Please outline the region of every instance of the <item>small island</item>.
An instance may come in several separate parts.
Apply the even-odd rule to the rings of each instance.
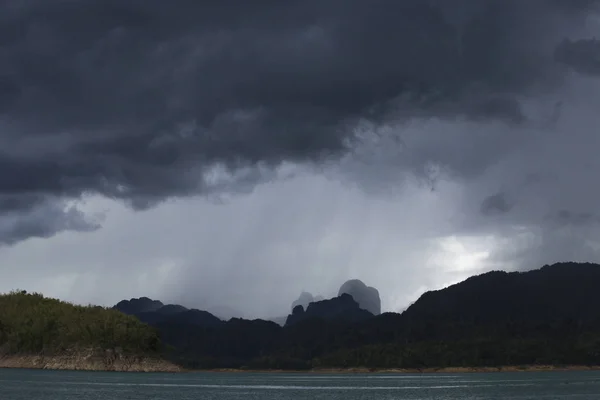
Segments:
[[[146,298],[123,300],[112,308],[75,305],[20,291],[0,296],[0,367],[11,367],[132,371],[173,371],[196,370],[226,371],[403,372],[468,372],[570,369],[596,369],[600,364],[600,272],[600,265],[587,263],[559,263],[526,272],[510,272],[494,271],[476,276],[441,290],[427,292],[402,313],[379,313],[373,295],[363,298],[363,292],[342,292],[332,299],[308,298],[307,304],[294,302],[290,315],[279,322],[234,318],[224,321],[206,311],[191,309]],[[352,283],[354,288],[367,287],[361,283]]]

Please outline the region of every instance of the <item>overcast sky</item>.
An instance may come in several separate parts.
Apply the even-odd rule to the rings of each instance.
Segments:
[[[143,0],[0,0],[0,292],[21,288],[80,303],[111,305],[124,298],[146,296],[199,308],[230,307],[247,316],[284,316],[301,291],[332,297],[344,281],[355,277],[380,290],[383,311],[400,311],[423,293],[491,269],[525,270],[560,261],[600,261],[600,41],[599,2],[594,0],[259,0],[255,1]]]

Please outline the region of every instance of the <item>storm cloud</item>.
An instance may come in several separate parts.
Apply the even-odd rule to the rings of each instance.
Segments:
[[[377,125],[389,119],[432,116],[503,120],[521,124],[528,118],[520,104],[520,98],[551,90],[560,84],[564,72],[553,60],[555,47],[566,35],[575,33],[595,2],[523,1],[380,1],[373,4],[357,1],[264,1],[250,4],[180,0],[176,8],[162,1],[1,1],[0,5],[0,122],[4,152],[0,160],[3,166],[0,187],[3,196],[57,196],[72,199],[90,193],[123,199],[136,208],[147,208],[169,197],[217,191],[224,188],[209,177],[211,169],[221,165],[235,182],[238,170],[263,165],[271,168],[285,161],[307,162],[339,157],[356,145],[356,124],[366,121]],[[436,162],[436,154],[421,154],[427,161]],[[253,184],[263,180],[262,174],[253,174]]]
[[[598,230],[600,192],[592,185],[600,168],[596,158],[599,96],[598,0],[381,0],[370,2],[349,0],[265,1],[247,2],[179,0],[176,5],[159,0],[0,1],[0,243],[19,249],[19,243],[31,238],[50,238],[62,231],[101,236],[114,206],[87,208],[85,201],[98,205],[109,199],[152,218],[185,199],[215,213],[221,203],[224,219],[201,218],[215,225],[237,227],[258,202],[266,203],[262,221],[292,209],[314,222],[285,221],[307,227],[302,233],[285,233],[307,252],[327,232],[317,225],[333,211],[317,193],[352,197],[344,211],[353,231],[361,228],[358,211],[390,200],[409,205],[416,196],[438,196],[431,204],[445,205],[430,222],[400,237],[422,243],[425,252],[433,239],[454,250],[477,237],[481,240],[472,246],[481,268],[534,266],[548,257],[596,258],[596,246],[577,239]],[[239,257],[226,262],[214,255],[209,261],[230,278],[236,268],[290,226],[262,223],[261,228],[247,228],[249,237],[237,243]],[[214,286],[222,278],[207,278],[198,255],[190,256],[172,285],[188,285],[203,279]],[[309,275],[280,290],[328,292],[349,278],[366,278],[339,273],[326,278],[329,286],[310,287]],[[256,256],[253,273],[274,276],[266,255]],[[186,288],[167,292],[172,300],[200,301]],[[306,210],[292,198],[313,193],[316,198]],[[366,279],[380,289],[384,306],[392,304],[375,279]],[[394,235],[387,225],[369,229]],[[387,217],[374,211],[373,218],[383,224]],[[557,253],[542,251],[549,244]],[[484,242],[495,249],[483,252]],[[379,209],[394,213],[393,206]]]

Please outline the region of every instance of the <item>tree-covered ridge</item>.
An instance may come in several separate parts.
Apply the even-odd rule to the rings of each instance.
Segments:
[[[58,355],[78,349],[115,350],[128,354],[145,354],[157,352],[161,346],[157,331],[134,317],[126,315],[116,310],[95,306],[81,306],[45,297],[41,294],[35,293],[30,294],[23,291],[14,291],[8,294],[0,295],[0,355],[31,354]]]

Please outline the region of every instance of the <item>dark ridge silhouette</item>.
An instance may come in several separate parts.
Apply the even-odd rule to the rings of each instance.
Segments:
[[[56,307],[49,302],[38,300],[25,294],[15,294],[5,297],[6,308],[0,310],[0,350],[20,354],[26,351],[60,353],[61,349],[91,343],[100,347],[126,345],[135,351],[146,353],[164,343],[164,356],[182,366],[193,368],[300,369],[327,367],[409,368],[482,367],[529,365],[575,365],[600,366],[600,265],[585,263],[558,263],[527,272],[491,272],[472,277],[444,289],[425,293],[402,314],[386,313],[375,316],[362,308],[357,300],[345,293],[333,299],[310,303],[306,309],[296,305],[284,328],[271,321],[234,318],[224,322],[208,312],[163,303],[147,298],[120,301],[109,314],[96,307],[82,308]],[[90,321],[80,338],[68,335],[81,329],[79,313]],[[126,318],[122,313],[130,314],[151,325],[154,329]],[[136,342],[140,337],[147,341],[137,350]],[[108,326],[105,320],[109,315],[112,321]]]
[[[358,279],[353,279],[345,282],[339,289],[338,296],[339,296],[345,293],[351,295],[358,303],[361,308],[368,311],[373,315],[377,315],[381,314],[381,302],[378,290],[368,286]]]
[[[342,320],[352,322],[362,321],[367,319],[373,317],[373,314],[360,308],[358,303],[353,299],[351,295],[345,293],[340,296],[329,300],[324,300],[310,303],[305,312],[302,305],[298,305],[293,309],[292,314],[288,316],[285,325],[286,327],[304,320],[312,318],[318,318],[328,320]]]
[[[284,326],[286,322],[287,318],[288,317],[272,317],[274,318],[269,318],[269,322],[270,321],[274,322],[280,326]]]
[[[226,321],[232,318],[241,318],[244,314],[238,310],[232,308],[227,306],[222,306],[216,305],[218,306],[212,306],[208,307],[205,311],[207,311],[222,320]]]
[[[164,306],[162,302],[145,297],[141,297],[139,298],[133,298],[129,300],[123,300],[113,307],[114,308],[126,314],[134,315],[139,314],[145,312],[150,312],[155,311]]]
[[[421,368],[498,366],[547,364],[558,365],[600,365],[600,297],[596,294],[600,283],[600,266],[595,264],[560,263],[527,272],[509,273],[496,271],[473,277],[444,289],[425,293],[402,314],[388,313],[374,316],[357,306],[357,302],[347,294],[333,299],[310,304],[305,312],[302,306],[295,307],[284,328],[270,321],[248,321],[239,319],[213,326],[194,326],[188,323],[160,323],[156,325],[164,341],[176,349],[171,353],[172,360],[193,368],[249,368],[302,369],[320,367]],[[358,310],[361,314],[357,317],[348,317]]]
[[[170,323],[196,325],[203,326],[214,326],[223,322],[209,312],[195,309],[189,309],[180,305],[171,304],[165,305],[161,301],[152,300],[146,297],[137,299],[125,300],[112,307],[126,314],[135,316],[143,322],[153,325],[164,323]]]
[[[182,313],[189,310],[185,307],[180,305],[172,304],[168,304],[154,311],[155,312],[162,315],[171,315],[181,313]]]
[[[306,310],[300,305],[296,305],[284,328],[271,321],[232,318],[225,323],[206,311],[190,309],[177,305],[169,305],[147,298],[133,299],[120,302],[112,309],[76,306],[22,291],[0,296],[0,359],[45,356],[63,359],[74,351],[93,349],[102,360],[111,363],[115,354],[127,356],[127,360],[165,357],[170,361],[189,368],[303,369],[330,367],[404,368],[487,367],[530,365],[567,365],[600,366],[600,265],[587,263],[558,263],[527,272],[488,272],[443,289],[425,293],[402,314],[386,313],[376,316],[361,308],[356,300],[347,294],[328,300],[310,303]]]
[[[593,326],[600,322],[600,296],[596,295],[600,282],[600,269],[597,264],[567,263],[545,265],[542,269],[525,272],[510,272],[494,271],[469,278],[462,282],[441,290],[428,292],[423,295],[403,313],[403,317],[412,325],[428,324],[432,325],[424,335],[433,338],[447,339],[453,330],[456,336],[472,336],[475,332],[469,328],[475,326],[480,330],[500,329],[507,334],[539,328],[547,328],[552,325],[561,324],[562,328],[582,329],[586,326]]]
[[[282,327],[271,321],[255,320],[248,320],[233,318],[216,326],[194,325],[184,322],[161,322],[155,325],[161,334],[163,342],[173,347],[167,355],[168,358],[188,368],[239,368],[250,364],[264,356],[280,338]]]

